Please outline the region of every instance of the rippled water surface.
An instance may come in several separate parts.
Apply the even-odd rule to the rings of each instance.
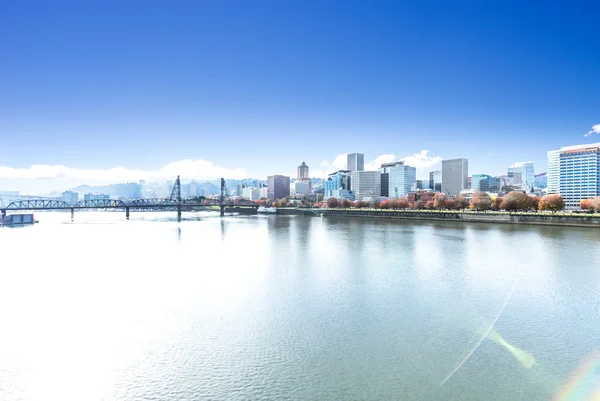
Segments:
[[[550,400],[571,372],[600,348],[600,229],[475,224],[402,222],[294,216],[229,216],[222,219],[215,213],[184,214],[183,222],[174,221],[172,213],[133,213],[129,222],[122,213],[76,213],[74,223],[66,213],[39,213],[37,226],[0,229],[0,400],[462,400]]]

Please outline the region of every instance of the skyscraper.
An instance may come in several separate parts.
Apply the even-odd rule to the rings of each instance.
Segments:
[[[356,200],[363,200],[363,198],[375,198],[380,196],[381,190],[381,181],[379,171],[353,171],[351,174],[351,189],[354,193]]]
[[[442,180],[442,171],[431,171],[429,175],[429,185],[432,190],[437,192],[441,192]]]
[[[548,194],[557,194],[559,191],[560,165],[560,156],[561,150],[553,150],[548,152],[548,160],[547,183],[547,190]]]
[[[349,153],[347,156],[347,170],[352,171],[350,172],[359,171],[364,171],[364,154],[360,153]]]
[[[508,169],[508,176],[513,178],[514,185],[522,185],[526,183],[529,188],[532,189],[534,188],[534,166],[532,162],[518,162],[511,165]]]
[[[441,189],[443,193],[451,195],[457,195],[463,190],[468,188],[468,160],[464,158],[458,158],[460,159],[442,160],[442,180]]]
[[[297,169],[297,180],[310,180],[309,172],[309,168],[304,161]]]
[[[548,180],[548,189],[550,194],[551,185],[555,188],[554,174],[556,167],[556,155],[558,152],[558,192],[563,198],[568,209],[574,209],[578,208],[581,200],[600,196],[600,143],[594,144],[570,146],[561,148],[560,150],[548,152],[549,159]],[[553,170],[552,179],[551,178],[551,170]]]
[[[380,174],[380,195],[383,197],[389,197],[389,174],[390,166],[388,166],[389,162],[388,164],[382,164],[378,171]]]
[[[271,176],[268,176],[268,198],[273,201],[284,198],[288,197],[290,194],[290,178],[286,176],[280,175],[275,175]]]
[[[381,168],[387,169],[389,177],[388,182],[388,196],[396,198],[407,195],[413,185],[416,181],[416,168],[406,165],[401,161],[397,162],[381,164]]]

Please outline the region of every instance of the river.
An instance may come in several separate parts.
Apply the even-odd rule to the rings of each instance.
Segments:
[[[381,221],[338,217],[272,216],[218,216],[218,212],[186,213],[179,223],[172,213],[134,213],[128,222],[120,212],[77,213],[72,223],[68,213],[37,213],[38,225],[0,230],[0,400],[276,400],[464,400],[550,400],[572,373],[600,349],[600,229],[407,221]]]

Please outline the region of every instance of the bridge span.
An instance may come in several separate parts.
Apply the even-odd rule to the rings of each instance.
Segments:
[[[130,215],[130,210],[138,210],[142,209],[152,211],[157,210],[176,209],[178,218],[181,218],[183,208],[215,207],[219,207],[221,216],[224,215],[226,208],[258,208],[258,204],[252,201],[238,200],[231,200],[223,177],[221,180],[221,193],[218,199],[201,197],[189,199],[181,199],[180,178],[178,175],[170,197],[165,199],[159,198],[150,198],[136,199],[129,202],[125,202],[121,200],[106,199],[84,200],[72,205],[60,200],[46,199],[23,200],[11,202],[0,210],[2,220],[6,217],[8,211],[62,210],[70,210],[72,220],[76,209],[118,209],[125,210],[127,219]]]

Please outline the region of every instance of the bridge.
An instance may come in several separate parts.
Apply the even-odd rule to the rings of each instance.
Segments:
[[[238,207],[243,208],[258,208],[259,205],[254,202],[245,200],[231,200],[224,179],[221,177],[221,189],[219,199],[199,197],[190,199],[182,199],[181,194],[180,177],[178,176],[175,182],[170,198],[148,198],[136,199],[126,203],[122,200],[104,199],[98,199],[79,201],[76,205],[71,205],[61,200],[47,199],[22,200],[9,203],[6,207],[0,209],[1,218],[4,219],[8,211],[62,210],[70,210],[72,220],[76,209],[118,209],[125,210],[127,219],[129,219],[131,209],[138,210],[142,209],[149,210],[153,210],[176,209],[178,217],[180,220],[183,208],[204,207],[219,207],[221,216],[224,215],[226,208]]]

